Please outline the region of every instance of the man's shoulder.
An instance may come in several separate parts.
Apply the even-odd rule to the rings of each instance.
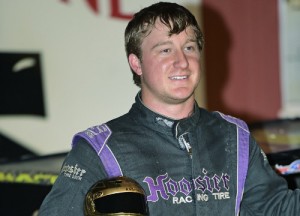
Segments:
[[[205,121],[206,125],[215,125],[232,127],[239,126],[237,127],[243,128],[243,129],[248,131],[248,127],[246,122],[241,119],[231,115],[225,114],[219,111],[209,111],[205,109],[201,108],[200,108],[203,121]]]

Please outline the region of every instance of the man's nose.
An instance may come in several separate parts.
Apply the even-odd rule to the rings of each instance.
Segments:
[[[188,61],[186,54],[182,51],[177,51],[175,57],[174,66],[177,67],[183,68],[187,68],[189,64]]]

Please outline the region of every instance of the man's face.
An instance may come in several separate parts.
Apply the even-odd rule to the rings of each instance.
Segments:
[[[141,77],[142,98],[145,103],[152,103],[152,105],[158,106],[166,104],[179,104],[188,101],[194,101],[194,91],[199,81],[200,75],[200,53],[194,33],[194,32],[190,26],[184,31],[179,34],[174,34],[169,37],[169,29],[159,21],[157,21],[155,26],[147,37],[143,41],[141,46],[142,54],[142,58],[140,64],[140,68],[137,72]]]

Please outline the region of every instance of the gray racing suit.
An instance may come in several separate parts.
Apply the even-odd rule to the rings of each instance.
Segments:
[[[154,112],[145,107],[137,95],[136,101],[128,113],[104,124],[89,128],[75,135],[73,141],[73,147],[64,161],[60,174],[51,191],[45,199],[40,210],[40,215],[83,215],[83,204],[85,195],[90,187],[98,180],[121,175],[132,178],[138,182],[146,191],[150,215],[217,215],[221,216],[238,215],[267,216],[271,215],[284,216],[300,215],[300,196],[299,190],[292,191],[288,189],[285,180],[276,174],[270,166],[265,155],[251,136],[245,123],[237,119],[215,112],[209,112],[195,105],[194,113],[190,117],[180,120],[169,119]]]

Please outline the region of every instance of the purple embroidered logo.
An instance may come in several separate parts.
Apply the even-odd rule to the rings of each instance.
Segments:
[[[224,173],[220,176],[216,174],[212,176],[207,176],[207,171],[203,168],[203,176],[200,175],[196,178],[192,180],[188,180],[183,177],[180,181],[176,181],[169,177],[168,173],[159,176],[154,179],[150,177],[145,177],[143,182],[147,183],[150,193],[147,197],[148,202],[157,202],[161,198],[165,200],[169,200],[173,196],[173,203],[179,204],[183,201],[179,201],[182,197],[182,196],[186,197],[183,202],[192,202],[192,197],[188,195],[190,195],[193,190],[200,192],[200,194],[197,194],[197,200],[202,201],[208,201],[208,196],[204,193],[208,193],[212,195],[214,199],[220,200],[221,199],[229,199],[229,185],[230,177],[228,174]],[[180,199],[176,198],[176,196],[181,197]],[[220,192],[225,190],[225,192]]]
[[[88,137],[93,138],[98,135],[102,133],[106,133],[110,134],[111,133],[107,126],[105,124],[101,124],[103,125],[100,125],[88,128],[85,132],[85,133]]]

